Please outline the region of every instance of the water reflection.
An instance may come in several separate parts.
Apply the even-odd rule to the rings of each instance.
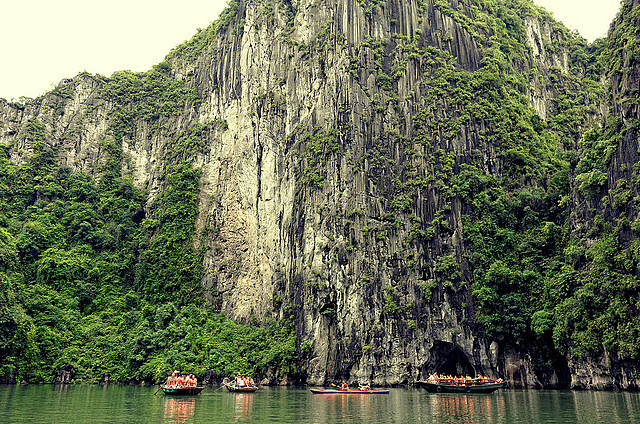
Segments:
[[[56,393],[64,394],[68,392],[69,390],[70,385],[68,384],[56,384],[54,385],[53,386],[53,391]]]
[[[196,403],[196,399],[193,397],[172,397],[164,396],[164,423],[186,424],[193,423]]]
[[[493,422],[496,418],[505,416],[505,399],[502,397],[483,394],[439,394],[437,395],[427,395],[430,399],[431,413],[435,419],[434,422],[440,422],[444,421],[449,422],[463,423],[484,422]]]
[[[366,394],[349,395],[347,394],[319,394],[317,395],[311,395],[310,400],[313,419],[312,422],[319,423],[352,422],[355,420],[358,422],[380,422],[389,401],[388,395]]]
[[[101,387],[73,385],[69,386],[32,385],[28,386],[0,386],[0,423],[69,424],[100,424],[107,423],[226,424],[235,422],[239,424],[285,424],[302,423],[325,424],[392,424],[396,423],[441,424],[479,423],[488,424],[548,424],[553,423],[606,424],[640,423],[640,393],[502,390],[492,394],[432,394],[420,389],[392,389],[388,395],[312,395],[307,388],[265,388],[256,394],[237,394],[208,390],[196,397],[154,396],[155,388],[120,386]]]
[[[249,393],[235,393],[234,404],[234,416],[236,421],[248,421],[251,417],[251,412],[253,395]]]
[[[572,398],[573,406],[576,412],[576,419],[580,422],[592,422],[614,424],[618,424],[638,422],[638,411],[640,411],[640,400],[637,393],[631,393],[627,392],[617,393],[612,392],[605,395],[601,392],[567,392]],[[585,405],[590,405],[586,409]]]

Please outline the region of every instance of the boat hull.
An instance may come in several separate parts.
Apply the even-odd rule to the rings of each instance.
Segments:
[[[204,387],[177,387],[161,386],[162,391],[165,395],[184,396],[194,396],[200,394]]]
[[[388,394],[390,390],[354,390],[344,391],[337,389],[310,389],[312,394],[338,394],[342,395],[363,394]]]
[[[226,389],[231,392],[242,393],[250,393],[254,392],[258,390],[258,386],[234,386],[236,385],[225,384]]]
[[[434,393],[491,393],[496,390],[504,387],[504,383],[493,383],[471,384],[442,384],[419,381],[416,385],[423,388],[429,392]]]

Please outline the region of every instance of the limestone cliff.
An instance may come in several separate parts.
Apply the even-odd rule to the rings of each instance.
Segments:
[[[571,218],[574,235],[586,249],[604,244],[607,236],[605,228],[613,228],[617,235],[616,242],[621,252],[637,249],[640,228],[637,223],[639,208],[638,175],[638,124],[640,117],[638,102],[640,75],[639,49],[635,47],[640,39],[640,2],[633,0],[624,2],[619,13],[611,26],[604,57],[607,62],[606,73],[610,92],[609,113],[603,131],[594,137],[586,136],[581,159],[574,168],[578,183],[574,189],[574,206]],[[605,389],[638,387],[637,376],[640,369],[636,361],[622,355],[614,349],[603,349],[594,361],[570,355],[568,364],[571,371],[571,388],[596,388]],[[590,174],[580,167],[597,150],[600,162]],[[590,190],[583,190],[587,180],[580,178],[586,175],[592,176],[598,173],[603,176],[596,184],[592,178]],[[637,270],[631,269],[631,281],[637,281],[640,276]],[[630,293],[624,296],[634,300],[634,295]]]
[[[527,344],[513,345],[489,336],[475,320],[473,252],[464,233],[465,222],[474,216],[474,206],[453,189],[456,177],[470,164],[499,180],[519,161],[518,146],[535,154],[537,148],[525,143],[528,134],[542,134],[545,125],[563,125],[556,117],[567,111],[557,98],[579,97],[576,80],[587,75],[583,63],[571,57],[566,31],[543,12],[526,2],[513,2],[513,10],[480,0],[309,0],[269,2],[242,1],[232,3],[216,23],[170,53],[157,70],[196,92],[198,97],[180,102],[170,111],[135,117],[121,140],[120,168],[148,193],[148,205],[163,187],[163,173],[174,155],[172,141],[201,124],[207,126],[205,147],[197,152],[192,166],[202,169],[194,245],[205,248],[204,302],[239,322],[272,317],[295,321],[301,358],[297,378],[313,385],[344,378],[380,385],[412,383],[434,371],[504,376],[515,387],[566,387],[571,383],[565,356],[546,352],[552,366],[543,366]],[[27,128],[33,118],[44,124],[46,145],[55,151],[57,161],[74,170],[99,176],[109,159],[108,141],[120,141],[111,124],[120,104],[104,88],[104,78],[84,74],[62,82],[53,92],[21,105],[0,101],[0,143],[11,146],[11,161],[25,162],[34,149]],[[606,115],[602,97],[576,100],[588,109],[557,145],[574,146],[589,123]],[[512,178],[523,187],[544,190],[550,177],[532,171]],[[511,141],[499,134],[517,120],[522,113],[528,125]],[[628,171],[637,160],[637,147],[617,150]],[[507,115],[486,105],[506,103],[512,102]],[[632,92],[632,76],[616,85]],[[638,109],[614,110],[626,119]],[[628,142],[637,144],[637,133],[629,133]]]

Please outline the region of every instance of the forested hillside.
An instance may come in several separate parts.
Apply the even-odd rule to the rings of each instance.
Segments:
[[[161,193],[147,204],[148,192],[134,186],[131,176],[121,175],[122,139],[133,131],[133,120],[144,116],[153,121],[169,117],[181,108],[199,102],[194,92],[166,75],[160,67],[143,74],[120,72],[109,78],[91,78],[100,101],[113,102],[107,132],[112,139],[102,141],[98,147],[106,159],[92,169],[94,176],[59,163],[60,148],[47,141],[45,124],[35,117],[22,126],[19,137],[31,145],[21,164],[11,162],[11,145],[3,145],[0,168],[2,268],[1,283],[1,374],[5,381],[51,382],[64,365],[73,365],[74,379],[87,382],[112,381],[152,381],[172,369],[192,370],[200,376],[211,370],[216,377],[240,372],[284,377],[293,366],[297,349],[290,321],[268,321],[261,328],[236,324],[202,305],[203,248],[193,245],[200,171],[191,167],[194,153],[204,145],[203,136],[210,131],[210,125],[197,125],[174,138],[168,162],[162,176],[164,183]],[[72,96],[73,81],[66,81],[48,96],[56,109]],[[46,100],[36,99],[37,107],[47,107]],[[71,138],[76,130],[71,128],[62,137]],[[11,105],[20,114],[26,107]]]
[[[433,372],[483,374],[505,378],[513,387],[637,388],[640,382],[640,269],[638,155],[640,60],[640,6],[638,0],[625,0],[607,38],[589,44],[528,0],[276,0],[264,2],[231,0],[217,21],[168,54],[165,60],[146,73],[118,72],[109,77],[79,74],[38,99],[20,103],[0,102],[0,377],[5,381],[51,382],[65,364],[77,381],[154,381],[166,371],[182,368],[213,379],[239,372],[279,381],[322,384],[341,379],[379,384],[411,384]]]

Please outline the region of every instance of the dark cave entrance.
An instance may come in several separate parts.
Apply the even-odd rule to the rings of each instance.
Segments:
[[[442,375],[463,376],[468,375],[472,377],[476,376],[475,370],[468,358],[461,348],[451,343],[442,341],[435,341],[433,346],[430,350],[430,360],[425,371],[429,374],[434,372]]]

